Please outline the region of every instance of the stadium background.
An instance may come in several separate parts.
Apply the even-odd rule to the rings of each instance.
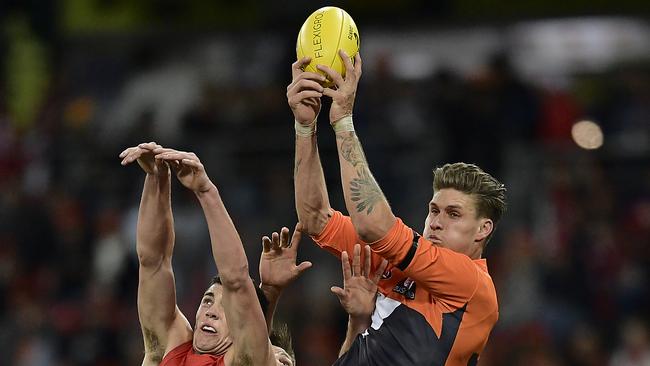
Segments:
[[[219,188],[245,243],[253,277],[257,277],[261,235],[295,223],[293,192],[293,120],[285,98],[297,31],[309,12],[330,3],[347,9],[360,28],[364,71],[355,109],[355,122],[372,169],[398,216],[420,231],[431,191],[431,168],[449,161],[475,162],[507,184],[511,208],[485,252],[499,295],[501,317],[482,356],[481,365],[647,365],[650,360],[648,329],[650,318],[650,46],[649,2],[639,1],[442,1],[304,2],[292,0],[278,2],[173,0],[156,1],[96,0],[4,1],[0,3],[0,365],[136,365],[142,361],[142,342],[136,311],[137,262],[134,251],[135,225],[143,174],[137,167],[120,167],[117,156],[124,147],[151,140],[198,153]],[[330,365],[343,338],[346,318],[328,287],[341,283],[339,263],[303,238],[300,257],[316,264],[283,296],[276,319],[290,323],[299,365]],[[172,195],[177,237],[174,262],[180,308],[192,320],[201,294],[214,272],[204,218],[194,198],[176,185]],[[319,142],[333,207],[343,208],[334,140],[322,117]],[[604,133],[604,146],[590,150],[579,148],[570,134],[573,123],[586,119],[596,122]]]

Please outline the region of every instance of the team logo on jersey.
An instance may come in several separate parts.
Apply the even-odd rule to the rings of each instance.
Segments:
[[[416,285],[415,281],[409,278],[406,278],[400,282],[394,287],[393,291],[398,293],[404,296],[410,300],[415,300],[415,295]]]

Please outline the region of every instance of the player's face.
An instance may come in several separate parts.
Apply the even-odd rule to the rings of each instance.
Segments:
[[[486,237],[485,227],[481,230],[487,219],[477,217],[475,198],[470,195],[454,189],[447,188],[436,191],[429,205],[429,211],[423,232],[424,237],[435,245],[449,249],[472,256],[481,240]]]
[[[193,339],[193,346],[196,351],[202,353],[222,354],[229,348],[232,342],[229,336],[229,331],[222,303],[222,286],[218,284],[214,284],[207,289],[202,298],[196,316],[196,320]]]

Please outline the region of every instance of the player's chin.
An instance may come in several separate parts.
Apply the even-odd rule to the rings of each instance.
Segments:
[[[222,341],[219,337],[215,336],[200,334],[195,334],[193,342],[193,346],[195,350],[201,353],[212,353],[219,348]]]

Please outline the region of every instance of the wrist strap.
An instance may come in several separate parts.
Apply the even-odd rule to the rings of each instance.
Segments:
[[[355,131],[354,128],[353,121],[351,113],[350,115],[347,115],[336,121],[331,123],[332,126],[335,132],[335,133],[342,132],[350,132]]]
[[[295,126],[295,132],[297,136],[308,137],[315,135],[316,131],[317,121],[317,116],[310,124],[306,125],[302,124],[296,120],[295,121],[294,128]]]

